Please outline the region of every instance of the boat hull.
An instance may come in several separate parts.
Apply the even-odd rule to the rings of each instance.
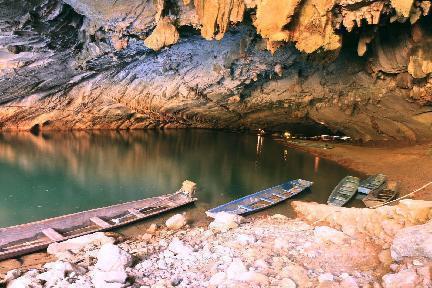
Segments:
[[[0,228],[0,260],[4,260],[44,249],[50,244],[63,241],[96,232],[111,230],[117,228],[145,219],[149,218],[174,209],[193,203],[197,200],[182,193],[176,193],[163,196],[134,201],[77,213],[62,216],[39,221],[5,228]],[[56,241],[51,238],[53,236],[46,232],[49,228],[60,235],[62,241]],[[109,224],[109,227],[103,224]],[[134,215],[129,211],[133,211]]]
[[[348,203],[354,196],[356,193],[358,189],[359,183],[360,182],[359,178],[351,176],[347,176],[339,182],[339,183],[334,189],[330,195],[328,201],[327,200],[328,205],[337,206],[341,207]]]
[[[276,205],[300,193],[309,189],[313,183],[309,181],[298,179],[299,180],[294,180],[254,193],[230,202],[209,210],[207,212],[208,216],[214,214],[221,212],[225,212],[240,215],[248,215],[268,208]]]

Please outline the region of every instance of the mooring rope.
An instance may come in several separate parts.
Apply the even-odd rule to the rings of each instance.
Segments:
[[[410,193],[398,198],[394,200],[389,201],[382,204],[377,205],[369,208],[370,209],[374,209],[390,204],[401,200],[407,198],[424,189],[431,185],[432,185],[432,181],[428,183],[415,190]],[[313,222],[312,225],[315,225],[320,222],[325,220],[328,217],[340,211],[333,211],[327,215]]]

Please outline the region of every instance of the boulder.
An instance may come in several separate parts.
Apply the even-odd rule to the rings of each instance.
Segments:
[[[314,229],[314,234],[315,238],[319,241],[326,242],[330,242],[341,245],[349,241],[350,241],[351,238],[344,233],[335,229],[325,226],[319,226]]]
[[[387,274],[383,276],[383,287],[386,288],[413,288],[418,287],[419,278],[415,271],[406,269],[408,270],[403,270],[397,273],[391,274]]]
[[[187,222],[185,216],[181,214],[176,214],[168,219],[165,223],[167,227],[168,228],[172,230],[178,230],[187,224]]]
[[[107,272],[114,271],[121,271],[128,267],[132,266],[132,256],[117,246],[109,243],[102,246],[98,253],[97,258],[97,262],[95,266],[96,269]]]
[[[178,255],[183,256],[191,254],[193,251],[193,250],[190,246],[186,246],[182,241],[177,238],[173,238],[173,239],[169,245],[168,248],[168,250]]]
[[[283,278],[280,282],[278,286],[282,288],[296,288],[297,286],[296,284],[292,279],[288,278]]]
[[[231,229],[236,228],[242,223],[244,218],[238,215],[225,212],[221,212],[214,214],[208,213],[207,215],[210,217],[214,218],[214,221],[210,223],[209,228],[214,231],[219,232],[225,232]]]
[[[392,258],[396,261],[401,261],[405,257],[426,257],[432,260],[432,221],[429,221],[428,223],[405,228],[399,231],[396,235],[391,246],[391,254]]]
[[[224,272],[219,272],[215,274],[210,278],[209,283],[212,286],[216,286],[216,287],[224,283],[224,282],[226,278],[226,273]]]
[[[96,270],[92,272],[92,282],[96,288],[103,288],[108,286],[112,286],[120,284],[125,284],[127,278],[127,274],[124,270],[112,271],[107,272],[98,270]]]
[[[245,272],[239,273],[239,274],[235,276],[233,280],[241,281],[242,282],[246,282],[250,283],[257,284],[263,287],[267,286],[269,282],[268,277],[263,274],[257,272],[251,271],[247,271]]]
[[[247,269],[241,259],[237,258],[236,257],[228,267],[226,271],[227,277],[228,279],[233,280],[237,280],[238,275],[243,274],[241,273],[247,272]]]
[[[38,274],[38,270],[30,270],[30,271],[17,278],[10,281],[6,284],[6,288],[42,288],[43,286],[40,280],[36,278]]]
[[[86,235],[61,242],[55,243],[50,244],[47,249],[48,254],[54,255],[59,258],[66,253],[70,251],[77,252],[86,246],[92,244],[97,245],[101,245],[109,243],[114,243],[115,241],[113,237],[108,237],[102,232],[97,232],[92,234]]]

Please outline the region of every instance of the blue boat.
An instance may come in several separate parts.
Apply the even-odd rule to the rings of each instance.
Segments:
[[[282,202],[308,189],[312,186],[313,182],[307,181],[308,180],[296,179],[298,180],[293,180],[280,185],[269,188],[227,203],[207,211],[208,216],[209,215],[221,212],[226,212],[239,215],[251,214]]]

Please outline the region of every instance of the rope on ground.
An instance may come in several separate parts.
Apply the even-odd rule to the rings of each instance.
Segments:
[[[396,202],[409,197],[422,190],[423,190],[429,186],[432,185],[432,181],[428,183],[410,193],[391,201],[386,202],[382,204],[377,205],[369,208],[370,209],[374,209]],[[328,217],[340,211],[333,211],[327,215],[313,222],[312,225],[315,225],[320,222],[325,220]]]

